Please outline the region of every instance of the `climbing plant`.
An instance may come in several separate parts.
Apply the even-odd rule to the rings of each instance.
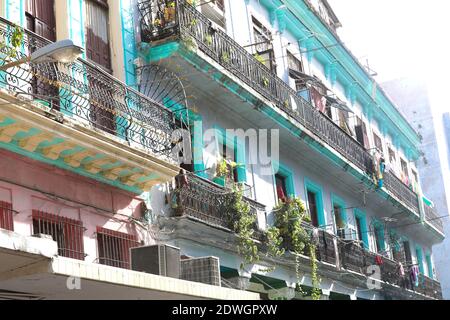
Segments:
[[[310,218],[306,211],[303,202],[297,198],[289,199],[281,203],[274,209],[275,213],[275,224],[268,234],[269,244],[269,248],[278,244],[282,244],[287,249],[295,253],[296,272],[297,280],[300,278],[300,270],[299,265],[300,263],[299,254],[306,254],[310,256],[311,270],[311,275],[313,287],[311,296],[314,301],[320,299],[320,280],[318,276],[318,269],[316,255],[316,245],[312,242],[310,233],[306,229],[304,223],[310,223]],[[281,253],[275,251],[275,253]],[[274,251],[273,247],[271,250]]]
[[[244,262],[240,265],[241,269],[245,269],[245,265],[253,264],[259,261],[259,252],[258,247],[253,238],[256,221],[256,216],[252,214],[250,204],[243,199],[244,195],[243,196],[244,191],[242,185],[235,184],[233,190],[226,198],[224,209],[229,224],[237,235],[237,246],[239,254],[242,255]]]

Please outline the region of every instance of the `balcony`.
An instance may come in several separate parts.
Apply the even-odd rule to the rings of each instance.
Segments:
[[[194,42],[200,51],[220,65],[228,72],[248,86],[265,99],[278,111],[285,115],[292,121],[301,125],[300,130],[306,128],[311,136],[322,143],[331,147],[350,163],[372,178],[372,170],[373,156],[351,136],[330,119],[297,94],[293,89],[229,36],[218,28],[206,17],[184,0],[174,0],[176,6],[172,8],[165,7],[162,1],[154,0],[140,0],[138,5],[141,16],[142,40],[156,46],[165,42],[174,41]],[[402,202],[410,211],[419,217],[419,210],[418,196],[393,175],[387,172],[385,188],[398,201]]]
[[[443,234],[444,234],[444,228],[443,224],[442,219],[438,214],[436,211],[436,209],[424,204],[425,218],[426,222],[428,223],[436,229]]]
[[[405,267],[405,276],[401,276],[400,272],[399,263],[384,256],[380,256],[382,263],[379,267],[381,272],[380,279],[384,283],[419,293],[432,298],[441,300],[443,299],[442,295],[441,286],[439,282],[421,274],[419,276],[419,286],[417,287],[412,286],[409,279],[409,268]],[[367,275],[367,269],[369,266],[378,265],[376,262],[376,258],[377,254],[366,250],[354,242],[339,241],[339,248],[340,264],[342,269],[352,271],[363,275]]]
[[[172,206],[175,216],[181,217],[182,216],[192,218],[212,226],[219,227],[227,230],[231,230],[233,221],[224,214],[224,208],[229,202],[231,190],[223,187],[215,183],[197,176],[192,175],[187,177],[187,184],[175,189],[171,191]],[[250,205],[252,214],[256,216],[258,212],[265,212],[265,206],[244,196],[244,200]],[[256,224],[254,228],[258,229]]]
[[[172,154],[171,136],[176,127],[174,117],[171,111],[122,83],[97,66],[80,58],[72,64],[52,63],[35,64],[27,63],[0,72],[0,98],[2,105],[0,113],[0,146],[10,151],[75,172],[82,175],[137,193],[150,189],[153,185],[172,179],[178,172],[177,166]],[[8,21],[0,18],[0,39],[2,43],[0,50],[0,65],[15,61],[27,56],[39,48],[49,44],[47,40],[27,30],[18,29]],[[18,30],[24,35],[13,48],[12,44]]]

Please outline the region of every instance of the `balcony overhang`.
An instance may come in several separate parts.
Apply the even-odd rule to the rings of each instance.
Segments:
[[[179,168],[173,160],[152,153],[131,142],[129,143],[113,135],[98,129],[78,119],[50,109],[46,106],[31,100],[15,97],[8,91],[0,89],[0,147],[22,155],[84,176],[137,194],[150,190],[153,186],[170,180],[179,172]]]
[[[0,230],[0,291],[6,291],[40,299],[76,300],[80,299],[87,300],[177,300],[193,299],[236,300],[260,300],[259,294],[214,286],[117,268],[66,258],[58,257],[56,242],[51,240],[28,237],[24,237],[12,232]]]

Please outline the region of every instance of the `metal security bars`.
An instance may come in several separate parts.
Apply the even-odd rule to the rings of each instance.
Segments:
[[[220,64],[228,71],[255,90],[265,98],[271,101],[277,108],[302,125],[323,142],[332,147],[360,169],[372,176],[373,170],[373,156],[351,136],[324,114],[314,107],[287,84],[223,31],[214,27],[211,21],[185,0],[138,0],[138,6],[141,16],[142,40],[148,42],[152,42],[164,40],[178,39],[187,44],[197,46],[200,50]],[[408,206],[413,212],[418,213],[419,209],[417,195],[397,179],[388,173],[386,187],[389,191]]]
[[[32,64],[26,63],[0,72],[0,88],[5,89],[17,96],[31,99],[63,114],[75,118],[83,123],[88,124],[107,133],[115,135],[132,145],[140,147],[155,154],[173,158],[172,151],[171,136],[176,127],[174,116],[170,110],[122,83],[94,64],[81,59],[71,64],[51,63]],[[23,58],[38,49],[47,45],[49,41],[27,30],[19,29],[7,20],[0,18],[0,66]]]
[[[33,231],[34,234],[43,234],[52,236],[53,240],[57,242],[58,246],[58,254],[61,256],[81,260],[85,260],[83,236],[85,230],[81,221],[76,220],[61,216],[48,213],[42,211],[34,210],[32,211]]]
[[[139,247],[140,245],[135,235],[131,235],[107,229],[101,227],[97,227],[97,237],[98,251],[99,263],[105,265],[127,269],[131,269],[130,250],[132,248]]]
[[[0,229],[6,229],[4,230],[14,231],[13,212],[12,208],[12,204],[7,202],[1,201],[0,202]]]

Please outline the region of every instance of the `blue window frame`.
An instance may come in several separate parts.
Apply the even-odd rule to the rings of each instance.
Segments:
[[[228,135],[224,129],[216,125],[215,127],[217,144],[219,148],[222,146],[233,150],[234,154],[234,160],[237,164],[236,171],[236,182],[240,182],[244,183],[247,181],[246,172],[245,144],[245,142],[240,140],[237,136],[232,136]],[[224,187],[225,183],[224,178],[217,178],[213,180]]]
[[[323,200],[323,191],[321,186],[313,182],[307,178],[305,178],[305,191],[309,212],[311,216],[312,224],[317,227],[325,228],[326,222],[324,213]]]
[[[280,199],[280,193],[278,189],[281,188],[286,198],[287,197],[294,198],[296,195],[294,184],[294,175],[292,170],[288,167],[280,163],[274,162],[272,168],[273,168],[276,191],[279,201]],[[276,167],[279,170],[275,170]]]

